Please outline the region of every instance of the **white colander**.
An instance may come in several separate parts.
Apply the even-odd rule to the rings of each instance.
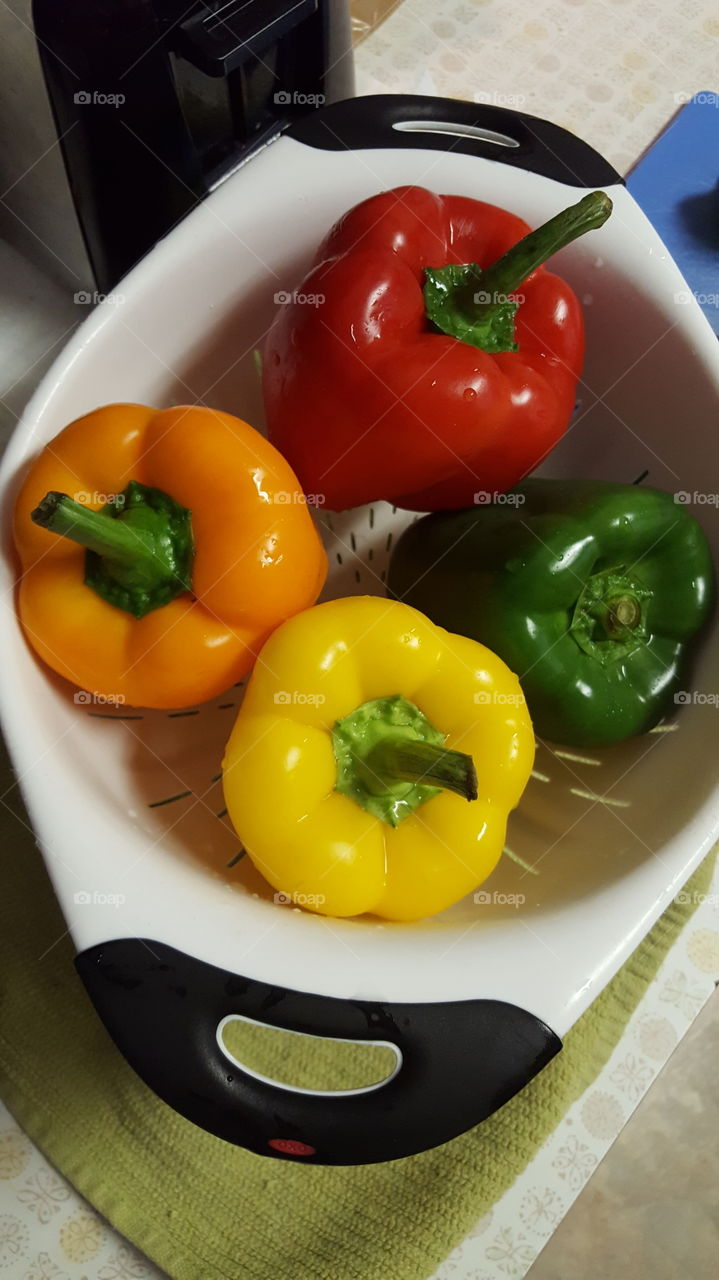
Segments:
[[[242,696],[241,684],[210,704],[170,713],[78,702],[77,692],[42,668],[25,645],[13,607],[14,559],[7,545],[2,574],[0,693],[4,727],[24,795],[91,994],[122,1051],[162,1096],[204,1126],[267,1155],[332,1162],[379,1159],[424,1148],[470,1126],[525,1082],[629,955],[716,838],[719,662],[715,631],[706,639],[688,704],[648,736],[592,754],[539,744],[534,776],[509,826],[508,846],[538,873],[533,876],[505,857],[482,892],[416,925],[329,919],[279,904],[240,848],[224,811],[219,773],[223,748]],[[706,491],[719,477],[719,352],[712,332],[687,290],[679,270],[619,179],[595,153],[563,131],[515,113],[436,99],[379,98],[332,106],[278,139],[235,173],[143,260],[79,329],[36,392],[7,450],[0,478],[6,525],[23,464],[69,421],[105,402],[137,401],[160,406],[199,400],[263,425],[255,352],[276,312],[275,293],[295,287],[331,222],[358,200],[393,185],[413,183],[498,203],[536,225],[599,184],[609,191],[616,207],[606,227],[563,250],[554,264],[584,300],[588,353],[573,426],[543,469],[548,474],[647,482],[691,497],[695,514],[716,546],[719,515]],[[404,1065],[386,1085],[340,1097],[292,1090],[253,1079],[261,1098],[245,1093],[250,1076],[215,1052],[215,1027],[230,1014],[309,1033],[390,1041]],[[383,594],[389,551],[412,515],[379,503],[346,513],[317,512],[331,566],[325,597],[359,593]],[[523,1014],[517,1025],[491,1020],[513,1009]],[[191,993],[181,1014],[172,983]]]

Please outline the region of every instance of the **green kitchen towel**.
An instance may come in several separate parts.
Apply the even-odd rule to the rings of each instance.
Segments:
[[[431,1152],[382,1165],[326,1168],[273,1161],[236,1149],[192,1126],[152,1095],[120,1057],[93,1011],[73,968],[71,944],[25,815],[7,771],[0,769],[4,792],[0,834],[4,854],[0,917],[1,1002],[0,1088],[15,1117],[54,1164],[110,1222],[176,1280],[421,1280],[431,1273],[512,1182],[608,1058],[632,1012],[712,875],[712,854],[689,881],[693,892],[669,908],[627,963],[567,1036],[564,1049],[522,1093],[478,1128]]]

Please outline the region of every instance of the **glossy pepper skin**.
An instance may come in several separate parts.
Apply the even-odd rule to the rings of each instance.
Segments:
[[[438,912],[465,896],[492,871],[502,852],[508,813],[518,802],[532,769],[534,750],[532,727],[517,680],[500,659],[476,642],[446,633],[407,605],[374,597],[356,597],[327,602],[294,617],[277,630],[264,647],[228,743],[223,767],[225,800],[231,820],[257,869],[289,901],[327,915],[352,916],[367,912],[395,920],[413,920]],[[469,753],[476,769],[478,798],[470,801],[445,789],[427,799],[394,826],[369,812],[347,794],[337,790],[338,764],[332,742],[337,724],[377,700],[394,700],[401,694],[441,733],[450,752]]]
[[[646,487],[582,480],[531,479],[517,486],[506,503],[429,516],[407,529],[397,544],[389,571],[389,589],[393,594],[424,610],[438,623],[488,644],[518,673],[538,736],[566,745],[598,748],[647,731],[675,709],[674,694],[687,686],[690,653],[712,610],[714,577],[709,547],[700,526],[673,495]]]
[[[540,266],[521,279],[520,304],[516,314],[516,349],[492,353],[434,328],[425,310],[425,271],[453,264],[493,265],[530,230],[515,214],[482,201],[406,186],[374,196],[348,211],[330,231],[294,300],[282,308],[268,335],[263,365],[263,383],[269,436],[290,462],[308,492],[321,493],[328,508],[341,510],[381,498],[420,512],[471,505],[476,491],[504,492],[535,467],[559,440],[569,422],[584,356],[584,327],[580,303],[568,283]],[[612,204],[603,193],[597,193],[605,218]],[[481,294],[483,279],[473,285]]]
[[[213,698],[246,674],[265,639],[282,620],[315,601],[326,575],[326,555],[289,464],[251,426],[228,414],[197,406],[159,410],[135,404],[114,404],[97,410],[71,423],[33,460],[18,496],[14,517],[14,536],[22,567],[18,597],[19,617],[29,643],[53,670],[90,692],[140,707],[175,708]],[[46,496],[70,495],[87,511],[107,511],[115,495],[122,493],[130,482],[153,487],[189,509],[194,543],[189,588],[139,618],[101,597],[85,582],[86,548],[35,524],[31,516]]]

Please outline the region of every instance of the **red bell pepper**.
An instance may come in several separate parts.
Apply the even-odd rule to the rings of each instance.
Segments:
[[[583,232],[601,225],[612,210],[608,195],[596,191],[532,233],[522,219],[498,207],[461,196],[441,196],[411,185],[376,195],[353,208],[334,226],[318,251],[313,269],[274,321],[266,343],[263,383],[270,439],[287,458],[306,490],[337,511],[381,498],[416,511],[471,506],[477,492],[505,492],[533,469],[560,439],[570,420],[585,350],[581,305],[569,285],[540,264]]]

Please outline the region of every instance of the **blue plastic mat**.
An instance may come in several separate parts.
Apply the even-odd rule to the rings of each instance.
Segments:
[[[681,108],[627,177],[628,188],[657,230],[681,270],[715,332],[719,335],[719,92],[696,93],[691,101]]]

